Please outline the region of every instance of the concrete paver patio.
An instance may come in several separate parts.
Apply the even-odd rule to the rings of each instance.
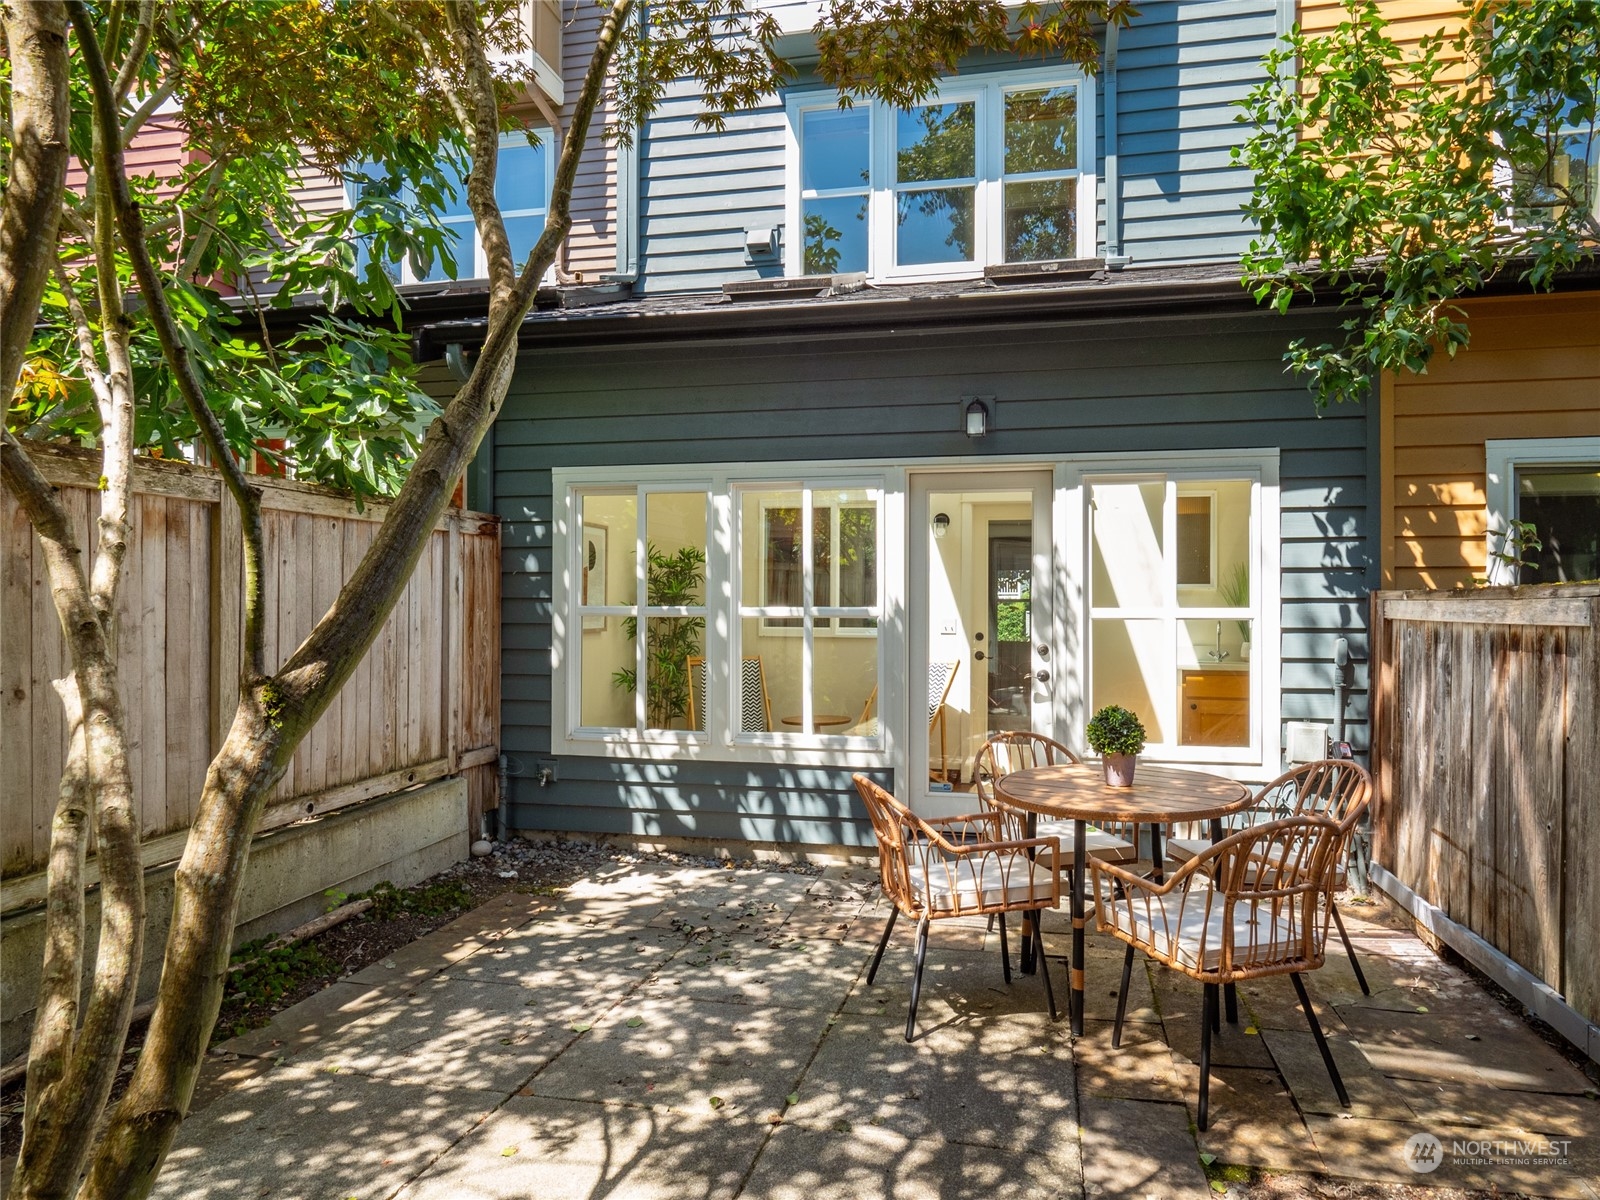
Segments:
[[[1048,1018],[1037,977],[1002,983],[995,938],[980,920],[934,931],[914,1044],[902,1040],[911,969],[911,923],[902,921],[873,988],[864,973],[885,915],[870,868],[833,867],[822,877],[642,864],[578,885],[557,900],[507,894],[217,1050],[157,1189],[159,1197],[640,1200],[736,1197],[789,1200],[1213,1195],[1204,1161],[1367,1181],[1464,1187],[1600,1200],[1600,1103],[1592,1081],[1456,970],[1408,935],[1346,915],[1374,993],[1363,997],[1341,954],[1308,981],[1353,1099],[1339,1107],[1286,979],[1242,985],[1240,1021],[1217,1039],[1211,1129],[1193,1130],[1200,988],[1139,959],[1121,1049],[1109,1046],[1122,947],[1091,938],[1084,1036]],[[1453,1141],[1565,1140],[1564,1163],[1458,1163]],[[1442,1139],[1444,1165],[1418,1175],[1402,1155],[1407,1139],[1422,1132]],[[1051,913],[1045,927],[1050,954],[1066,950],[1065,922]],[[1053,960],[1058,997],[1064,999],[1065,971]]]

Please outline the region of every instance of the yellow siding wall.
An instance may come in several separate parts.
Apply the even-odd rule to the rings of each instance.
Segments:
[[[1390,23],[1389,36],[1403,47],[1413,46],[1421,36],[1443,30],[1452,33],[1456,32],[1469,14],[1469,5],[1462,0],[1383,0],[1379,8]],[[1347,13],[1342,0],[1303,0],[1298,6],[1296,20],[1307,33],[1325,33],[1346,19]]]
[[[1384,518],[1382,568],[1386,587],[1451,589],[1468,585],[1484,572],[1486,560],[1485,441],[1490,439],[1600,436],[1600,294],[1525,295],[1469,302],[1470,347],[1452,360],[1438,355],[1426,375],[1387,377],[1383,380],[1381,468]]]

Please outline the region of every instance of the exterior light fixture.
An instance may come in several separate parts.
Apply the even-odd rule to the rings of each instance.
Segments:
[[[943,538],[948,532],[950,525],[950,517],[945,513],[941,512],[934,515],[932,522],[932,528],[935,538]]]
[[[969,439],[976,440],[984,438],[988,431],[989,411],[982,399],[975,398],[965,407],[964,432]]]

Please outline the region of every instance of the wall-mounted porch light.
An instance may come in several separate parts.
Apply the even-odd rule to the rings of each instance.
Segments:
[[[981,439],[987,435],[990,414],[988,408],[982,399],[974,398],[966,405],[964,420],[964,432],[969,439],[976,440]]]
[[[945,513],[941,512],[934,515],[932,522],[932,528],[935,538],[943,538],[948,532],[950,525],[950,517]]]

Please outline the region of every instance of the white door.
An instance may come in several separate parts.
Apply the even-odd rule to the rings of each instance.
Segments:
[[[912,474],[909,525],[908,779],[903,792],[919,812],[937,814],[969,811],[973,758],[991,731],[1028,729],[1054,736],[1054,698],[1062,648],[1055,644],[1051,472],[1042,469]]]

